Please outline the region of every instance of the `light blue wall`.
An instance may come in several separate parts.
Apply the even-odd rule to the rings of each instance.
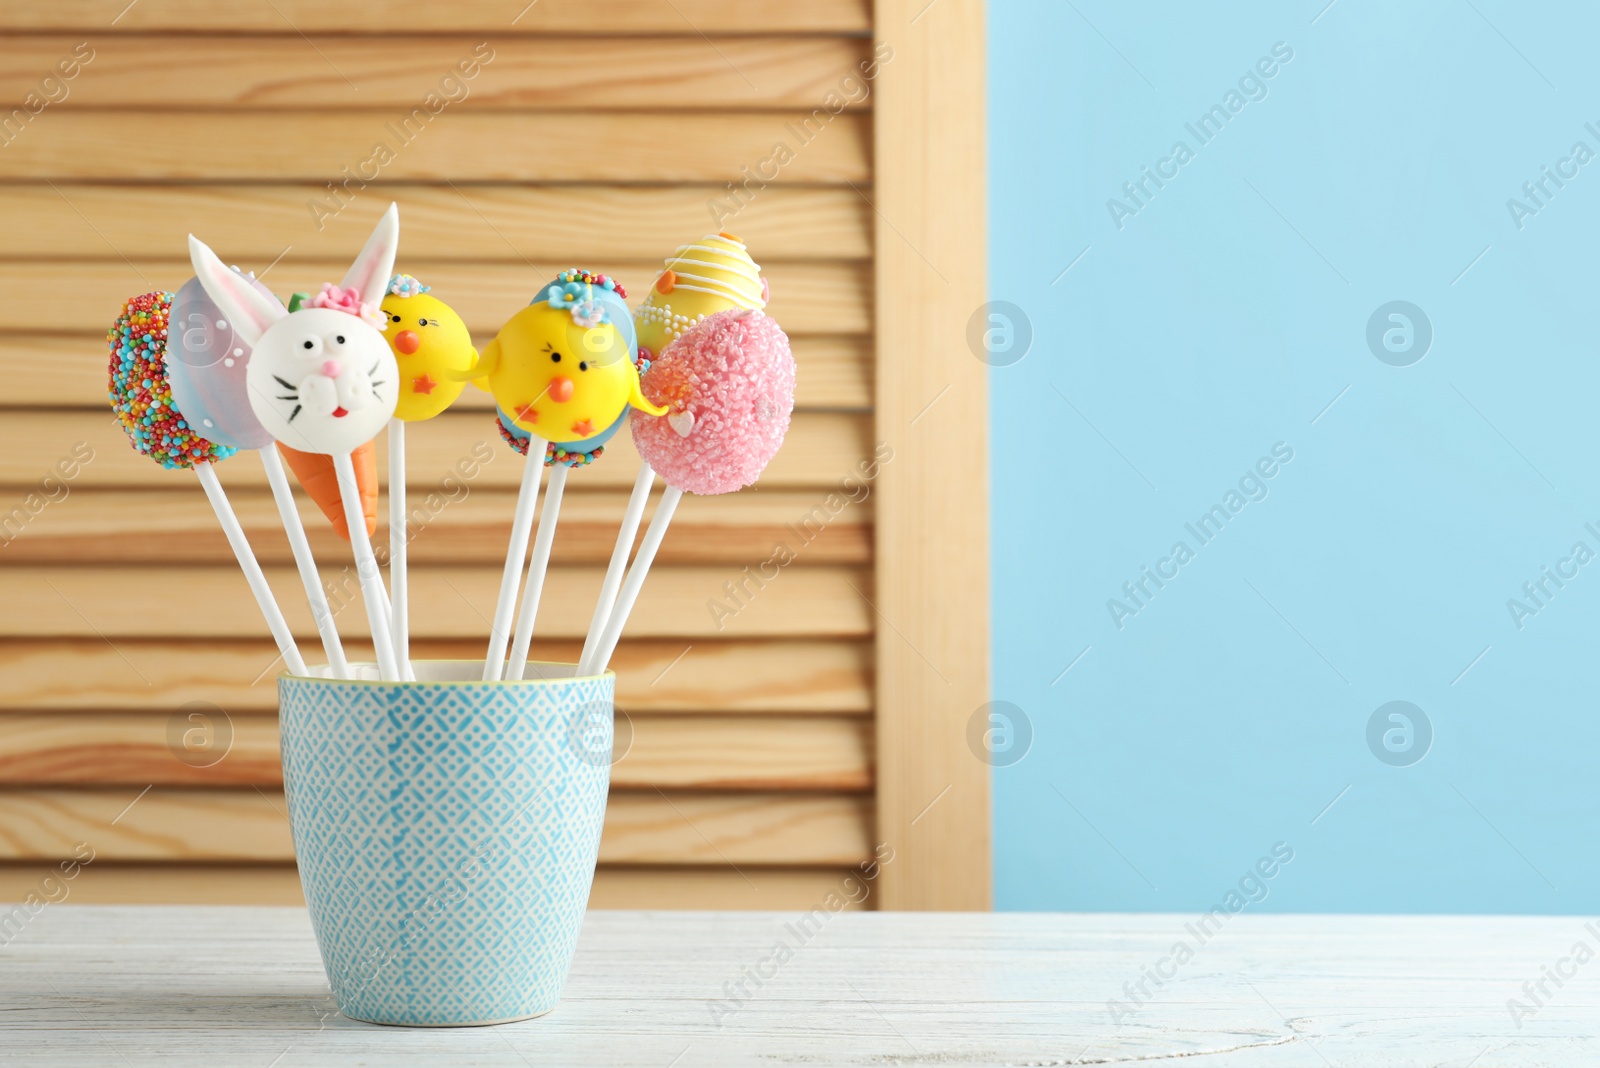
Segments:
[[[1507,0],[1324,3],[1126,4],[1105,0],[993,0],[990,19],[991,299],[1015,303],[1032,328],[1026,357],[992,369],[994,699],[1014,703],[1032,728],[1027,755],[995,770],[995,902],[1002,909],[1205,910],[1280,841],[1294,853],[1267,881],[1259,911],[1594,912],[1600,871],[1600,558],[1517,621],[1507,605],[1581,543],[1600,553],[1600,449],[1597,445],[1600,158],[1590,162],[1517,226],[1507,202],[1581,143],[1600,154],[1600,11],[1577,3],[1530,8]],[[1367,340],[1369,318],[1391,300],[1420,307],[1434,333],[1425,357],[1404,367],[1380,360]],[[1369,745],[1368,720],[1388,701],[1413,702],[1433,731],[1426,757],[1405,767],[1381,761],[1383,730]],[[1225,96],[1278,41],[1293,54],[1208,144],[1184,127]],[[1293,453],[1207,545],[1186,529],[1275,448]],[[1182,142],[1195,156],[1118,227],[1107,203]],[[1182,541],[1195,556],[1119,626],[1107,606]]]

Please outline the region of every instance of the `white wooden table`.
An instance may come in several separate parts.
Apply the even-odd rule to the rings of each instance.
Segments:
[[[304,910],[280,908],[48,906],[0,951],[0,1062],[34,1065],[188,1065],[275,1068],[315,1065],[679,1066],[718,1065],[1073,1065],[1176,1060],[1184,1066],[1519,1066],[1600,1064],[1600,960],[1560,966],[1575,973],[1517,1027],[1506,1006],[1583,941],[1600,949],[1600,939],[1572,918],[1327,917],[1239,915],[1182,965],[1165,959],[1194,916],[839,913],[804,943],[789,926],[798,916],[772,913],[590,912],[564,1002],[546,1018],[494,1028],[423,1030],[377,1027],[342,1018],[331,999]],[[1129,1004],[1146,967],[1174,974],[1117,1024],[1106,1006],[1112,998]],[[781,964],[772,951],[780,943],[794,951]]]

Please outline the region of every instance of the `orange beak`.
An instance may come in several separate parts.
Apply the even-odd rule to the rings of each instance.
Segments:
[[[407,355],[414,354],[420,346],[420,339],[417,333],[411,330],[404,330],[395,335],[395,348],[401,353]]]
[[[550,380],[546,394],[554,401],[558,403],[564,403],[570,400],[574,391],[574,384],[571,379],[563,376],[557,376]]]

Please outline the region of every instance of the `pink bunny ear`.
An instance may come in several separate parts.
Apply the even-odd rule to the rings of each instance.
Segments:
[[[392,275],[397,252],[399,231],[397,204],[391,203],[344,278],[341,287],[345,289],[355,288],[360,294],[362,301],[376,307],[382,300]]]
[[[253,348],[270,325],[288,314],[284,307],[255,288],[248,279],[223,264],[209,247],[191,234],[189,238],[191,261],[199,281],[207,294],[221,310],[237,335]]]

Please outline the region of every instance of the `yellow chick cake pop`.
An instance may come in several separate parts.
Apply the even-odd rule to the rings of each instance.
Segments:
[[[634,312],[638,333],[638,343],[643,359],[653,359],[688,328],[708,316],[731,309],[764,310],[768,297],[768,285],[738,237],[723,231],[679,247],[668,259],[645,300]]]
[[[502,415],[516,429],[556,444],[585,442],[613,430],[630,405],[660,416],[667,410],[643,398],[634,358],[634,333],[620,287],[608,277],[572,268],[558,276],[535,301],[515,314],[484,349],[471,377],[493,394]]]
[[[464,374],[474,366],[478,356],[463,320],[447,305],[430,294],[430,288],[408,274],[394,275],[380,306],[387,320],[385,336],[394,352],[400,371],[400,393],[395,416],[410,423],[438,416],[458,398],[465,385]]]

